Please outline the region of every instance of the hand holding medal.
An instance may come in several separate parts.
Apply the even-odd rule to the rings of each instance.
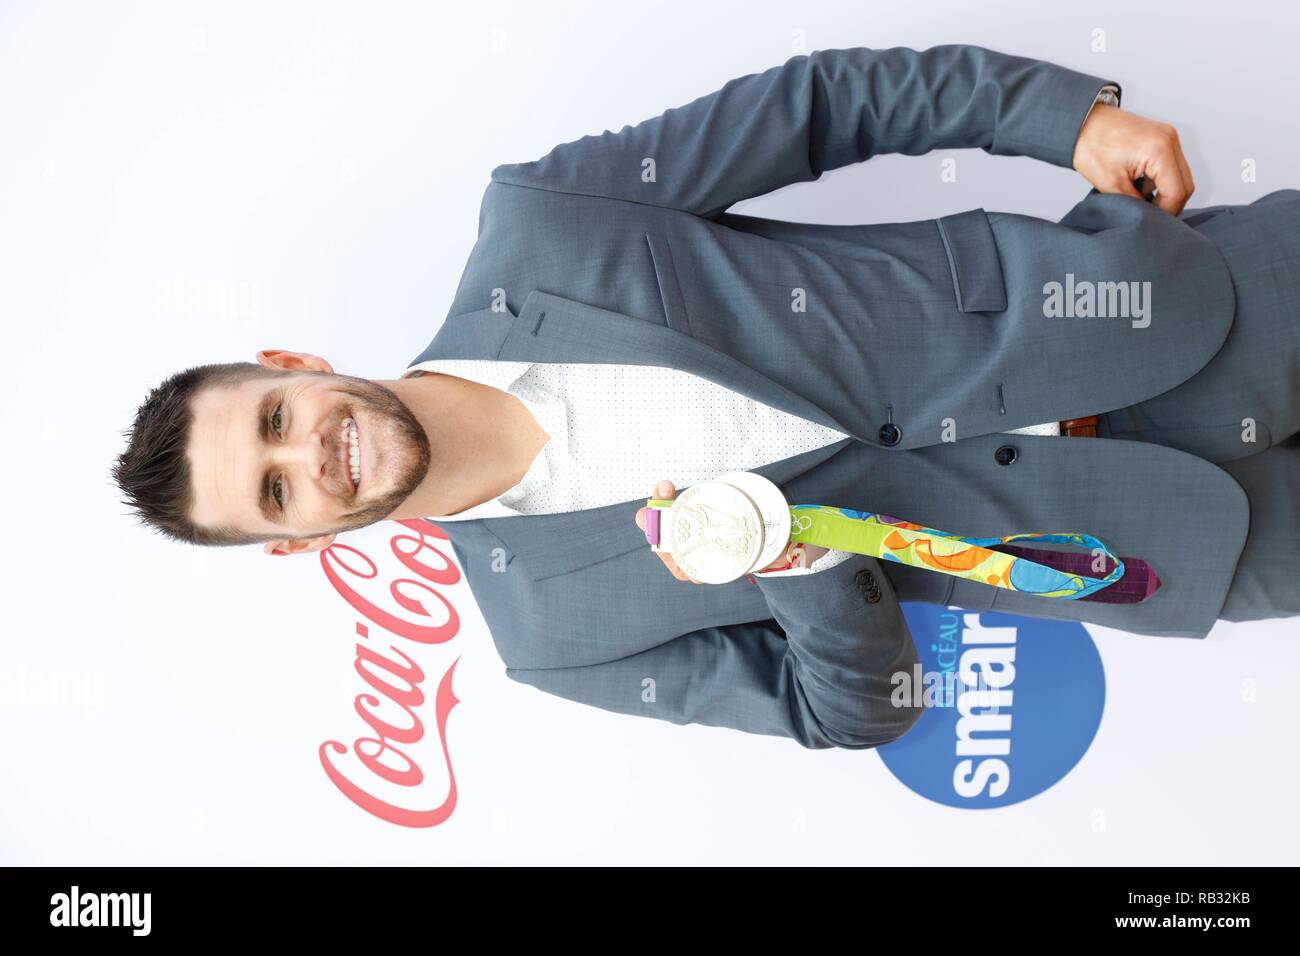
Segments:
[[[759,570],[764,571],[783,570],[792,567],[805,567],[826,553],[826,548],[790,541],[787,527],[784,543],[780,553],[767,565]],[[699,580],[689,574],[678,565],[669,549],[653,548],[665,565],[677,580],[686,581],[697,584],[710,582]],[[656,485],[654,500],[667,502],[676,500],[676,491],[671,481],[663,480]],[[645,531],[647,517],[651,509],[647,507],[638,510],[634,519],[638,527]],[[693,563],[690,569],[695,570]]]
[[[810,563],[808,556],[798,554],[799,547],[833,548],[959,577],[982,584],[1048,598],[1098,600],[1116,604],[1145,601],[1161,584],[1145,560],[1119,557],[1097,538],[1080,532],[1019,533],[996,537],[977,537],[955,534],[877,513],[811,504],[788,505],[779,487],[761,475],[738,470],[692,486],[677,496],[670,482],[662,481],[634,519],[674,577],[694,583],[727,583],[758,571],[771,571]],[[1091,549],[1089,554],[1044,550],[1011,543],[1029,541]]]

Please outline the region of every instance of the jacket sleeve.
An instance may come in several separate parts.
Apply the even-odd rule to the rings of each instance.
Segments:
[[[939,148],[981,148],[995,155],[1024,155],[1071,169],[1076,137],[1102,86],[1120,84],[1043,61],[1009,55],[973,45],[942,45],[919,51],[904,47],[831,49],[793,57],[780,66],[730,80],[719,90],[616,133],[608,130],[557,146],[539,160],[495,167],[493,181],[554,191],[634,201],[715,217],[733,204],[797,182],[816,180],[823,172],[887,153],[918,155]]]
[[[507,676],[560,697],[619,713],[656,718],[677,723],[728,727],[750,733],[790,737],[806,748],[866,749],[888,743],[905,733],[921,715],[920,707],[896,706],[896,675],[904,672],[912,683],[917,652],[891,585],[874,558],[856,555],[817,575],[758,579],[773,616],[766,620],[694,630],[661,645],[621,659],[592,665],[536,669],[506,668]]]

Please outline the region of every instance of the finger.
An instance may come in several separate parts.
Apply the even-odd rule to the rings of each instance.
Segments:
[[[661,559],[667,568],[677,580],[697,584],[701,583],[687,575],[678,567],[671,557],[669,552],[658,552]],[[658,482],[654,488],[655,497],[664,500],[672,500],[675,496],[675,489],[672,482],[666,479]],[[637,512],[637,522],[639,526],[643,526],[642,511]]]
[[[684,572],[676,563],[672,558],[669,553],[661,553],[660,555],[666,566],[676,579],[682,581],[687,581],[697,584],[701,583]]]
[[[634,520],[635,523],[640,529],[645,530],[645,515],[648,510],[647,508],[641,508],[635,513]]]
[[[689,580],[686,574],[678,567],[673,559],[665,552],[660,555],[669,571],[677,580],[682,581]]]
[[[1170,168],[1176,170],[1183,190],[1182,198],[1184,203],[1189,199],[1195,188],[1193,179],[1176,130],[1171,125],[1167,130],[1167,137],[1169,158],[1171,163]]]
[[[1103,192],[1127,194],[1126,195],[1141,199],[1145,198],[1130,178],[1126,175],[1121,175],[1110,180]]]
[[[1154,202],[1157,207],[1173,215],[1180,213],[1186,204],[1188,197],[1186,190],[1182,183],[1181,173],[1170,170],[1157,178],[1156,194]]]
[[[1157,192],[1155,203],[1157,207],[1175,216],[1185,206],[1188,196],[1179,166],[1170,148],[1153,167],[1149,167],[1148,176],[1154,178]]]
[[[1174,150],[1175,156],[1181,171],[1188,198],[1195,192],[1195,186],[1190,167],[1182,150],[1181,145],[1175,142]]]

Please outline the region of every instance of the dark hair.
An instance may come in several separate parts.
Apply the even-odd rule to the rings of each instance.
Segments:
[[[194,524],[189,515],[194,498],[190,467],[186,454],[193,419],[192,400],[203,388],[233,386],[254,378],[294,374],[249,362],[199,365],[174,374],[152,390],[138,410],[129,433],[129,445],[113,465],[112,478],[128,498],[122,502],[132,508],[146,524],[173,540],[205,546],[236,546],[283,539],[285,535],[252,535],[227,526],[205,527]]]

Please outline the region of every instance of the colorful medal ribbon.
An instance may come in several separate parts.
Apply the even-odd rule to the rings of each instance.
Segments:
[[[780,488],[762,475],[737,470],[687,488],[674,499],[646,499],[645,536],[655,551],[670,551],[691,577],[707,583],[725,583],[773,563],[787,541],[854,553],[969,580],[977,583],[1042,597],[1116,603],[1137,603],[1148,599],[1162,584],[1149,562],[1137,557],[1119,557],[1097,538],[1083,533],[1021,533],[998,537],[963,536],[873,512],[821,505],[788,505]],[[1092,553],[1032,547],[1011,543],[1028,541],[1077,546]],[[661,529],[660,516],[665,512],[672,524]]]
[[[1135,603],[1146,599],[1160,583],[1145,561],[1129,558],[1137,578],[1102,596],[1097,593],[1122,579],[1126,569],[1125,562],[1098,539],[1082,533],[1025,533],[983,538],[961,536],[876,513],[819,505],[791,505],[791,541],[855,553],[967,579],[979,583],[1049,598],[1102,600],[1108,603]],[[1076,545],[1092,550],[1092,555],[1027,548],[1008,543],[1027,540]],[[651,509],[646,528],[648,540],[658,544],[659,516],[655,509],[670,509],[673,500],[650,498],[646,503]],[[1082,573],[1084,568],[1095,568],[1098,562],[1110,568],[1103,578]],[[1029,555],[1058,565],[1032,560]],[[1006,545],[1007,551],[993,550]]]
[[[1098,539],[1082,533],[1027,533],[985,538],[961,536],[875,513],[821,505],[791,505],[792,541],[876,557],[885,560],[951,575],[980,583],[1050,598],[1075,599],[1087,597],[1121,579],[1125,571],[1125,563]],[[1105,577],[1094,577],[1049,566],[1018,555],[992,550],[1002,544],[1027,540],[1076,545],[1091,549],[1097,559],[1103,553],[1114,565]]]

